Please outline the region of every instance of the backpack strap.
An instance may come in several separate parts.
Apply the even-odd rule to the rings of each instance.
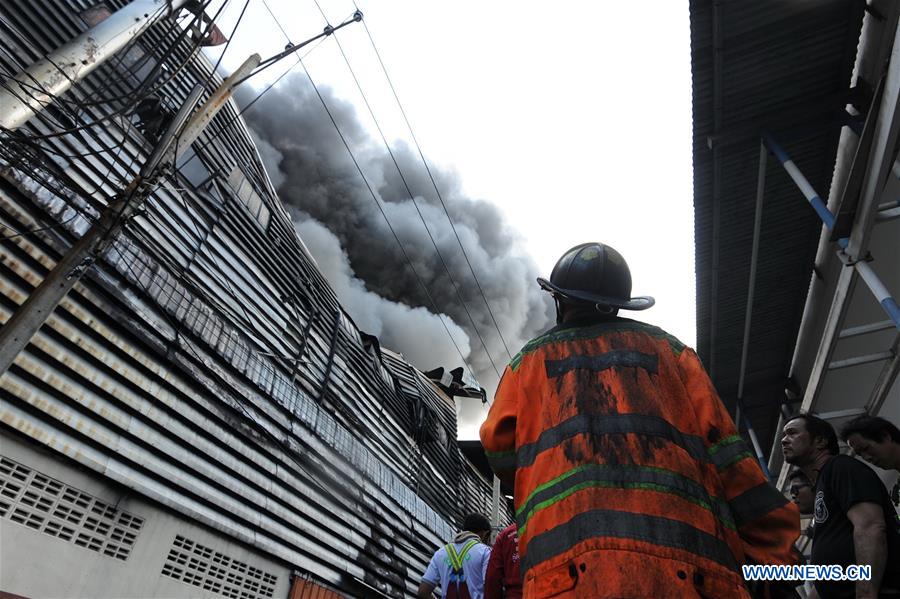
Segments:
[[[476,539],[471,539],[464,545],[459,555],[460,566],[461,565],[469,551],[480,542]]]
[[[445,545],[445,547],[450,561],[450,565],[454,573],[461,571],[462,567],[461,561],[460,557],[452,543]]]
[[[452,569],[456,572],[461,572],[465,558],[471,549],[479,543],[479,541],[475,539],[470,539],[462,548],[458,553],[453,543],[447,544],[445,548],[446,548]]]

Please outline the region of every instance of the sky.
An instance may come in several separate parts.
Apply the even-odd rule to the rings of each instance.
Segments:
[[[695,344],[694,265],[691,145],[691,85],[688,4],[664,0],[635,3],[560,0],[556,3],[395,0],[378,2],[357,0],[367,25],[351,24],[330,37],[305,49],[304,65],[315,82],[357,118],[359,127],[380,144],[382,132],[389,144],[405,144],[415,153],[413,142],[381,66],[382,61],[428,164],[459,186],[459,196],[492,204],[514,239],[510,253],[530,258],[538,275],[548,276],[556,260],[569,248],[584,241],[602,241],[623,253],[631,268],[634,295],[654,295],[658,304],[649,311],[627,315],[657,324],[690,345]],[[356,8],[351,0],[267,0],[268,6],[294,44],[322,32],[326,19],[334,26],[350,17]],[[228,72],[253,51],[267,57],[283,49],[286,39],[262,0],[251,0],[221,64]],[[297,65],[270,95],[287,98],[306,76]],[[257,91],[295,62],[289,57],[248,82]],[[459,437],[472,439],[483,411],[467,405]],[[228,36],[245,1],[229,0],[219,25]],[[341,268],[354,270],[354,253],[348,250]],[[248,115],[251,126],[272,115]],[[364,281],[343,287],[372,287]]]

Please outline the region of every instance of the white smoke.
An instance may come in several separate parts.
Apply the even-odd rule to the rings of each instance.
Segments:
[[[336,236],[315,219],[309,219],[295,224],[295,228],[316,260],[320,270],[329,282],[346,310],[362,330],[379,338],[379,342],[384,346],[401,352],[407,360],[419,369],[427,370],[443,364],[457,364],[461,358],[451,342],[434,343],[434,339],[447,340],[448,331],[464,357],[470,354],[469,336],[446,315],[436,315],[421,307],[414,308],[388,300],[366,289],[363,281],[356,277]]]

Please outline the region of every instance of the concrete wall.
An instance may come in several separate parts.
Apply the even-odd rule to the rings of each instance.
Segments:
[[[126,489],[85,471],[3,433],[0,437],[0,455],[5,466],[15,462],[31,470],[31,486],[15,480],[23,489],[13,498],[14,492],[0,482],[0,507],[9,504],[0,520],[0,590],[32,598],[81,597],[102,598],[193,597],[286,598],[290,587],[290,569],[217,533],[191,523],[184,518],[150,503]],[[86,519],[80,518],[80,525],[52,514],[62,501],[57,500],[40,524],[32,519],[32,527],[13,521],[15,506],[31,513],[47,513],[27,505],[23,490],[42,495],[33,482],[36,472],[79,492],[82,500],[91,495],[93,502],[84,511],[102,521],[116,520],[120,513],[142,519],[126,559],[106,555],[104,543],[99,551],[76,545],[77,534],[85,529]],[[67,525],[76,532],[70,540],[51,534],[55,527],[46,528],[48,523]],[[186,564],[177,564],[172,551],[177,536],[194,542],[194,546],[181,541],[174,550],[189,557]],[[162,574],[168,563],[167,573],[194,581],[200,586]],[[111,536],[98,533],[95,528],[91,536],[97,539]],[[10,479],[8,474],[0,471],[0,481]],[[220,571],[210,572],[209,564],[219,567]],[[105,519],[94,512],[106,510]],[[203,590],[217,583],[216,590]]]

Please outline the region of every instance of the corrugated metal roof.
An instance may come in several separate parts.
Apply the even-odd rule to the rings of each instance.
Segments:
[[[844,106],[865,96],[864,90],[850,90],[851,77],[865,6],[864,0],[783,1],[779,0],[693,0],[690,5],[694,128],[693,146],[698,349],[724,401],[732,410],[737,395],[748,288],[762,130],[773,132],[822,197],[828,197]],[[760,243],[743,404],[767,451],[773,434],[812,270],[821,223],[776,160],[768,160]]]

